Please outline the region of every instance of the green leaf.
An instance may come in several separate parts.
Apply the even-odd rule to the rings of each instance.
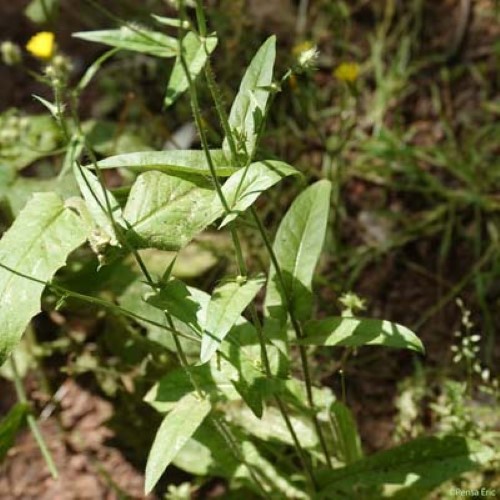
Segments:
[[[188,32],[181,42],[183,57],[192,81],[194,82],[206,63],[208,57],[215,49],[218,41],[216,36],[211,35],[201,40],[199,36],[192,32]],[[164,103],[166,107],[170,106],[175,100],[189,88],[189,83],[180,57],[178,56],[171,74],[167,88]]]
[[[217,360],[214,357],[211,362],[203,365],[188,367],[189,375],[184,367],[173,370],[159,380],[148,392],[144,398],[144,400],[159,412],[165,413],[171,410],[175,405],[177,401],[193,390],[192,378],[196,381],[197,387],[205,393],[209,394],[211,399],[216,399],[237,400],[241,399],[231,382],[237,375],[235,368],[223,358]]]
[[[229,390],[225,385],[227,381],[231,382],[240,395],[251,407],[253,412],[258,416],[262,415],[262,401],[267,390],[265,376],[261,360],[261,351],[257,334],[254,327],[243,316],[239,316],[231,328],[225,342],[218,347],[223,356],[217,357],[212,357],[210,364],[211,370],[211,377],[216,383],[225,387],[224,393],[228,399],[235,399],[233,390]],[[175,280],[171,280],[158,294],[148,296],[148,305],[153,305],[162,311],[168,311],[174,319],[177,329],[191,334],[203,331],[211,297],[206,293],[178,282],[170,286]],[[285,377],[287,372],[286,361],[278,350],[273,346],[268,346],[268,354],[272,372],[274,376]],[[202,376],[201,384],[206,384]],[[225,366],[228,362],[232,366]],[[160,408],[165,406],[160,403]]]
[[[90,83],[101,67],[106,61],[117,53],[119,49],[115,48],[106,52],[99,57],[88,67],[78,83],[75,90],[79,93],[83,91],[88,85]]]
[[[29,408],[27,404],[17,403],[0,422],[0,462],[4,459],[9,449],[13,444],[17,434],[24,422]]]
[[[275,390],[279,392],[284,400],[297,409],[303,414],[311,414],[311,410],[308,401],[307,390],[303,380],[292,377],[285,380],[281,380],[275,379],[274,383],[278,382],[276,385]],[[323,412],[329,409],[335,400],[335,397],[330,388],[326,387],[317,388],[312,386],[313,398],[316,410]]]
[[[245,463],[236,461],[224,438],[218,433],[212,422],[205,421],[173,461],[176,466],[194,475],[205,476],[209,475],[227,478],[230,482],[230,490],[234,492],[237,487],[243,483],[246,487],[259,493],[251,476],[248,465],[252,467],[253,472],[257,474],[262,484],[266,490],[269,498],[305,499],[309,497],[291,482],[295,477],[289,477],[266,458],[256,445],[249,440],[240,429],[232,427],[231,432],[239,444]]]
[[[297,342],[304,345],[340,346],[357,347],[367,345],[383,345],[388,347],[408,349],[423,353],[425,349],[420,339],[409,329],[401,325],[385,320],[348,317],[331,317],[326,319],[310,321],[305,325],[305,337]]]
[[[127,233],[133,245],[142,248],[151,247],[166,250],[178,250],[190,242],[194,236],[200,232],[222,214],[223,209],[211,185],[202,180],[192,181],[154,171],[150,171],[140,175],[132,187],[124,212],[124,217],[132,227]]]
[[[122,307],[127,310],[159,325],[167,325],[164,312],[148,303],[145,299],[151,291],[149,285],[138,279],[126,288],[124,292],[119,298],[119,302]],[[171,333],[160,327],[151,324],[146,321],[138,320],[136,321],[147,330],[149,340],[156,342],[172,352],[177,352],[176,345]],[[200,350],[200,343],[180,336],[179,340],[183,349],[187,356],[198,358]],[[193,335],[192,329],[174,317],[173,319],[176,330],[181,333],[188,335]],[[208,305],[208,294],[206,301]]]
[[[225,439],[218,431],[210,419],[206,419],[203,423],[196,431],[193,436],[180,451],[175,458],[173,462],[175,466],[192,474],[200,476],[211,475],[230,478],[238,467],[239,463],[235,459],[234,455],[228,447]]]
[[[85,226],[78,216],[64,205],[60,197],[53,193],[38,193],[33,196],[13,224],[0,241],[0,264],[42,282],[35,282],[12,272],[4,267],[0,267],[0,365],[3,363],[21,337],[31,318],[40,311],[40,298],[44,288],[44,282],[50,280],[58,269],[64,265],[68,255],[85,241],[87,235]]]
[[[197,174],[205,176],[211,175],[204,151],[200,150],[167,150],[165,151],[150,151],[130,153],[113,156],[99,161],[97,164],[101,169],[118,168],[129,168],[138,172],[142,172],[153,170],[173,174],[178,173]],[[221,177],[229,176],[238,169],[230,165],[230,161],[223,150],[211,150],[210,153],[217,175]]]
[[[202,363],[207,362],[217,350],[220,344],[225,337],[238,320],[241,314],[263,286],[265,281],[265,277],[257,277],[255,278],[248,278],[243,284],[233,281],[223,284],[215,289],[208,306],[207,316],[204,333],[203,333],[200,359]]]
[[[178,52],[178,45],[177,40],[162,33],[142,28],[133,28],[124,26],[119,29],[102,30],[81,32],[73,33],[74,37],[88,41],[104,44],[126,50],[134,51],[159,57],[175,57]]]
[[[297,499],[307,500],[311,497],[293,485],[291,481],[293,477],[279,470],[272,462],[265,458],[256,445],[248,440],[241,442],[241,449],[246,463],[251,465],[254,471],[264,480],[264,484],[270,498]],[[241,465],[234,475],[237,477],[245,477],[252,480],[247,466]]]
[[[175,407],[164,419],[156,435],[148,457],[145,474],[145,493],[149,494],[156,484],[167,467],[201,424],[209,413],[211,408],[210,403],[207,399],[201,399],[190,393],[182,398]]]
[[[494,455],[493,450],[475,441],[456,436],[440,437],[423,437],[386,451],[380,452],[342,468],[323,472],[316,475],[322,489],[317,498],[333,499],[332,498],[353,499],[363,497],[363,492],[375,494],[375,488],[385,485],[400,485],[402,488],[397,495],[390,498],[417,499],[425,498],[426,494],[445,481],[452,479],[469,470],[474,469],[490,460]],[[380,492],[368,498],[384,498]]]
[[[312,278],[322,250],[328,221],[331,185],[329,181],[323,180],[315,183],[302,192],[295,200],[283,219],[278,229],[273,246],[284,283],[283,287],[272,265],[270,270],[265,305],[267,314],[273,318],[277,318],[283,323],[286,318],[285,297],[289,300],[290,306],[295,312],[298,319],[303,320],[308,319],[311,313],[312,305]]]
[[[20,176],[16,178],[6,191],[6,196],[14,214],[18,214],[24,207],[31,197],[36,192],[55,192],[65,199],[76,196],[78,196],[78,188],[75,180],[71,173],[62,177],[56,177],[44,179],[33,177],[24,177]]]
[[[236,137],[241,137],[244,151],[249,159],[253,158],[259,126],[265,114],[267,102],[270,92],[268,87],[272,84],[274,63],[276,54],[276,37],[273,35],[267,39],[257,52],[250,64],[241,82],[240,87],[232,106],[229,117],[229,124]],[[223,148],[226,152],[230,151],[228,139],[224,138]]]
[[[74,163],[73,166],[73,171],[81,193],[85,201],[89,211],[97,225],[105,231],[107,235],[117,241],[118,239],[113,225],[109,217],[107,208],[106,197],[107,195],[113,218],[119,226],[126,227],[121,208],[112,193],[102,186],[100,182],[96,176],[84,167],[80,167]]]
[[[295,445],[289,431],[280,413],[277,408],[270,406],[265,409],[262,418],[258,418],[252,413],[250,409],[235,404],[227,405],[227,414],[233,423],[239,425],[247,432],[255,436],[264,441],[271,441],[280,442],[289,445]],[[290,420],[304,448],[314,448],[318,443],[317,436],[310,420],[301,416],[290,415]]]
[[[363,458],[363,454],[361,446],[360,438],[354,418],[349,408],[339,401],[335,401],[331,406],[330,411],[330,417],[334,431],[335,441],[334,449],[337,450],[340,459],[346,464],[351,464]]]
[[[59,115],[59,111],[56,105],[45,99],[35,94],[31,95],[38,101],[50,112],[53,117],[57,120]]]
[[[34,23],[39,24],[43,24],[48,23],[53,19],[57,12],[60,6],[60,0],[32,0],[24,10],[24,14]]]
[[[189,326],[192,330],[201,334],[206,313],[206,303],[203,296],[200,301],[196,294],[196,289],[192,289],[188,287],[181,281],[177,279],[172,279],[163,285],[158,293],[150,294],[146,298],[147,302],[153,306],[166,312],[183,323]]]
[[[244,211],[253,204],[260,194],[268,189],[286,177],[292,175],[300,175],[300,172],[291,166],[281,161],[268,160],[250,164],[247,168],[239,170],[235,173],[227,180],[222,189],[226,200],[232,212],[225,217],[220,226],[223,227],[236,218]]]

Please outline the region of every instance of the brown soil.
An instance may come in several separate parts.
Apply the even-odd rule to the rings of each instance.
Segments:
[[[56,410],[40,424],[61,475],[57,481],[51,478],[36,443],[28,430],[22,432],[0,468],[0,499],[49,500],[143,498],[143,476],[126,457],[124,452],[110,444],[114,436],[107,421],[113,416],[112,404],[69,379],[63,382],[58,393],[62,394]],[[417,271],[407,265],[406,259],[396,259],[392,256],[385,257],[363,273],[356,291],[369,300],[372,314],[411,325],[443,295],[443,291],[432,278],[436,256],[432,244],[416,243],[407,250],[428,274]],[[356,415],[366,449],[370,451],[387,447],[391,442],[394,429],[396,382],[413,371],[412,355],[373,349],[369,355],[361,354],[360,361],[346,372],[348,401]],[[426,323],[420,333],[429,351],[425,363],[431,366],[441,364],[449,355],[450,338],[460,315],[453,304],[448,304]],[[32,93],[42,93],[38,86],[21,74],[0,65],[2,88],[0,95],[0,111],[13,105],[33,110]],[[12,0],[0,6],[0,34],[22,44],[36,29],[20,14],[28,0]],[[481,25],[482,0],[474,3],[475,15],[463,57],[472,60],[491,56],[488,50],[499,33],[494,27]],[[439,140],[440,132],[425,111],[428,107],[423,98],[407,104],[411,111],[408,120],[417,125],[421,132],[418,140],[427,143]],[[0,418],[16,400],[11,386],[0,380]],[[476,106],[473,83],[456,94],[455,106]],[[74,15],[69,18],[61,38],[68,49],[82,50],[67,36],[70,32],[82,28]],[[431,43],[437,46],[447,43],[446,31],[451,24],[446,15],[435,17],[444,21],[443,27],[436,26],[436,35]],[[356,208],[363,208],[356,193],[365,188],[354,181],[345,189],[349,203]],[[461,259],[447,270],[447,283],[457,283],[465,269]],[[453,8],[458,2],[435,2],[441,12]],[[326,380],[339,393],[339,381],[333,377]],[[95,56],[94,48],[84,54],[82,64]],[[29,396],[36,400],[36,383]],[[364,21],[360,12],[360,31]]]
[[[0,467],[0,500],[95,500],[99,499],[112,500],[126,498],[157,498],[152,495],[145,497],[143,493],[143,476],[127,461],[119,450],[107,444],[114,435],[106,424],[112,415],[113,410],[110,403],[82,388],[73,381],[68,379],[62,384],[57,392],[59,403],[56,413],[40,422],[40,428],[56,464],[60,476],[56,481],[51,476],[34,438],[27,429],[19,435],[15,445],[9,450],[7,458]]]

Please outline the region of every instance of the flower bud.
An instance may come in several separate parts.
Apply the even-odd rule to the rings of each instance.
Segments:
[[[1,43],[0,48],[1,56],[2,60],[5,64],[9,66],[13,66],[21,63],[22,59],[22,53],[20,47],[16,44],[10,41],[5,41]]]

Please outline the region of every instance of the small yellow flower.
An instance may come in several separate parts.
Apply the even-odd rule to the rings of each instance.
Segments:
[[[358,79],[360,71],[360,67],[357,63],[349,62],[343,62],[334,70],[333,75],[339,80],[349,83],[353,83]]]
[[[41,59],[49,59],[53,56],[55,49],[55,38],[54,33],[50,32],[39,32],[30,39],[25,48],[34,56]]]
[[[292,54],[296,57],[300,56],[300,54],[309,50],[316,46],[315,45],[312,41],[306,40],[304,41],[299,43],[295,45],[292,49]]]

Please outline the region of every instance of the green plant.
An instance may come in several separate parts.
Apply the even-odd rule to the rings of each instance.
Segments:
[[[0,241],[0,362],[4,363],[39,309],[44,288],[57,298],[56,308],[63,308],[72,300],[82,301],[155,331],[157,343],[176,354],[175,369],[170,360],[161,367],[165,373],[153,386],[144,399],[164,416],[150,450],[146,468],[146,492],[151,492],[171,462],[196,476],[224,476],[233,492],[240,490],[266,498],[375,498],[391,494],[394,498],[422,495],[453,476],[489,460],[492,450],[474,441],[454,436],[420,439],[364,459],[351,413],[328,389],[317,387],[311,377],[310,361],[314,346],[345,346],[356,348],[373,344],[424,352],[420,339],[407,328],[389,321],[345,315],[314,320],[313,277],[321,254],[328,225],[332,182],[320,179],[300,192],[283,217],[273,242],[254,204],[260,195],[287,177],[301,177],[295,168],[279,160],[262,157],[258,147],[264,132],[271,103],[293,69],[276,81],[274,75],[276,38],[271,36],[256,53],[243,78],[228,115],[209,60],[217,44],[217,36],[208,32],[201,2],[196,2],[196,28],[190,21],[181,1],[179,19],[155,17],[158,23],[178,28],[179,39],[131,24],[118,29],[76,34],[83,39],[114,47],[92,65],[73,89],[54,67],[45,73],[54,91],[54,102],[40,100],[54,117],[66,149],[60,175],[69,176],[77,185],[81,195],[64,200],[54,192],[33,195]],[[187,91],[203,149],[199,150],[134,152],[100,159],[77,113],[79,96],[107,58],[114,56],[117,48],[175,60],[163,104],[169,108]],[[218,229],[230,233],[238,272],[224,277],[210,293],[188,285],[172,273],[176,261],[159,252],[160,268],[153,271],[143,249],[179,253],[202,232],[218,221]],[[132,256],[139,272],[116,299],[118,303],[74,289],[69,276],[55,276],[69,258],[86,241],[97,256],[99,267],[116,269]],[[203,76],[225,136],[220,147],[211,149],[202,115],[198,84]],[[266,249],[270,263],[267,274],[249,269],[240,233],[242,225],[256,234]],[[105,172],[120,168],[132,173],[132,184],[114,193],[105,184]],[[310,66],[317,53],[309,48],[298,60],[303,69]],[[400,485],[396,493],[385,486]],[[143,346],[149,356],[153,347]]]

